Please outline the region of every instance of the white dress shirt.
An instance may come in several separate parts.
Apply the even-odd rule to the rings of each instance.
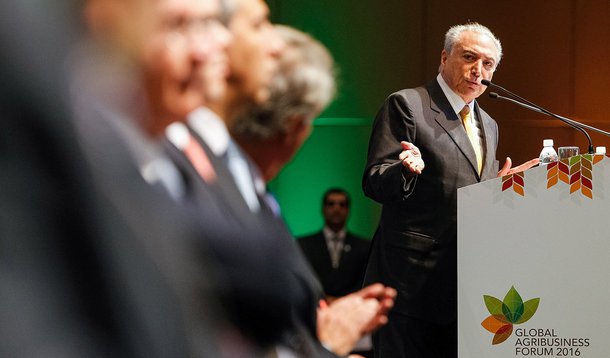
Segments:
[[[228,161],[227,165],[240,192],[252,213],[260,211],[260,204],[256,193],[264,193],[265,189],[264,182],[260,176],[250,170],[247,159],[237,144],[231,138],[224,122],[212,111],[205,107],[201,107],[188,115],[187,122],[189,125],[203,140],[208,146],[215,156],[219,158],[226,156]]]

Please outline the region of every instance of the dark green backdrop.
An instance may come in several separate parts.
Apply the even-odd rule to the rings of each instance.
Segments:
[[[420,27],[424,25],[415,21],[405,21],[405,17],[396,14],[407,14],[414,9],[421,11],[421,1],[387,0],[382,2],[369,0],[346,1],[266,0],[270,7],[272,22],[295,27],[311,34],[329,48],[335,59],[339,72],[339,91],[336,99],[314,124],[312,135],[294,159],[269,186],[281,205],[283,214],[293,234],[297,236],[317,230],[322,226],[320,196],[330,186],[342,186],[352,195],[352,207],[349,228],[360,235],[370,238],[376,228],[380,209],[379,205],[364,197],[361,188],[361,183],[372,119],[385,97],[395,90],[419,84],[431,76],[407,69],[421,68],[425,55],[409,56],[409,43],[421,44]]]
[[[365,162],[367,146],[370,130],[370,118],[319,118],[315,121],[313,133],[291,163],[287,165],[277,178],[270,184],[270,188],[280,203],[284,217],[295,236],[313,232],[321,227],[323,223],[321,215],[321,198],[325,190],[331,186],[343,187],[351,194],[352,204],[348,226],[354,232],[366,237],[371,237],[377,223],[379,210],[378,205],[365,198],[360,187],[360,180]]]

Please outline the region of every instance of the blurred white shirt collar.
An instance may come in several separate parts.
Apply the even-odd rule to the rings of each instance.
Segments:
[[[218,157],[224,156],[229,146],[230,136],[227,128],[223,120],[215,113],[209,109],[204,107],[200,107],[188,115],[187,120],[188,124],[205,142],[213,153]]]

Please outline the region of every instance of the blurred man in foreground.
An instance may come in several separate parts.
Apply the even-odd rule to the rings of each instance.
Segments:
[[[90,0],[86,10],[87,19],[95,42],[87,45],[75,55],[74,65],[76,76],[73,86],[80,135],[99,188],[119,210],[121,218],[151,252],[180,300],[179,307],[189,350],[204,351],[209,347],[219,346],[219,355],[234,356],[258,355],[256,344],[245,338],[244,327],[265,323],[269,330],[260,330],[260,335],[273,337],[284,325],[293,298],[289,275],[277,268],[285,265],[283,258],[275,255],[272,247],[274,240],[259,229],[245,233],[229,223],[212,208],[204,205],[194,205],[187,191],[188,185],[179,168],[167,154],[162,143],[168,124],[184,121],[189,113],[223,92],[227,68],[225,50],[232,38],[219,20],[219,3],[215,0]],[[225,311],[217,317],[219,302]],[[208,336],[209,343],[199,335]],[[189,234],[180,233],[175,226]]]
[[[192,216],[176,207],[165,189],[157,190],[145,182],[146,167],[140,167],[136,153],[118,133],[142,141],[153,138],[171,114],[159,113],[146,103],[162,92],[156,85],[145,87],[135,78],[170,58],[159,45],[170,32],[162,25],[178,17],[191,19],[208,12],[195,1],[129,1],[93,0],[86,3],[87,21],[95,41],[85,43],[70,59],[72,102],[67,102],[64,56],[70,49],[64,42],[75,34],[61,32],[62,20],[75,16],[70,12],[57,16],[58,3],[50,8],[42,3],[0,12],[12,16],[41,10],[40,15],[19,22],[19,31],[8,34],[31,34],[33,38],[46,39],[25,60],[15,62],[20,70],[2,72],[12,91],[2,89],[3,135],[3,166],[2,205],[1,215],[3,232],[1,285],[2,297],[2,333],[11,339],[0,346],[1,356],[50,357],[199,357],[218,356],[217,329],[221,327],[222,315],[217,315],[214,286],[207,264],[209,258],[206,247],[198,240],[202,229]],[[150,68],[142,66],[153,55],[161,62],[148,61]],[[181,100],[173,103],[179,107],[192,105]],[[13,153],[22,157],[11,165]],[[18,73],[23,77],[18,82],[12,73]],[[11,56],[19,56],[20,51],[11,51]],[[10,25],[16,18],[2,22]]]
[[[273,178],[278,172],[293,156],[310,133],[312,120],[328,105],[334,94],[335,87],[333,61],[327,50],[320,44],[309,36],[296,30],[281,26],[275,26],[286,46],[279,58],[279,67],[268,89],[269,101],[261,103],[252,102],[232,113],[231,129],[236,139],[252,159],[267,181]],[[392,304],[394,293],[393,289],[377,285],[373,285],[336,301],[330,307],[324,300],[318,310],[316,329],[318,339],[335,353],[343,355],[349,352],[355,343],[362,335],[375,329],[386,322],[385,314]],[[377,315],[374,319],[363,325],[362,317],[358,317],[357,302],[363,298],[367,301],[378,300]],[[300,253],[296,252],[294,257],[299,266],[294,268],[300,276],[307,272],[309,283],[318,296],[322,293],[316,281],[311,279],[311,274]],[[312,320],[301,312],[297,312],[297,321],[306,322]],[[334,322],[335,326],[327,322]],[[283,226],[283,222],[277,222]]]

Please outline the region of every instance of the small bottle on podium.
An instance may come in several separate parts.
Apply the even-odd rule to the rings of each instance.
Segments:
[[[554,143],[552,139],[544,139],[543,142],[543,148],[541,152],[539,157],[540,161],[540,166],[547,165],[550,163],[558,161],[558,157],[557,153],[553,147]]]
[[[606,147],[604,146],[600,146],[596,147],[596,149],[595,154],[602,155],[606,155]]]

